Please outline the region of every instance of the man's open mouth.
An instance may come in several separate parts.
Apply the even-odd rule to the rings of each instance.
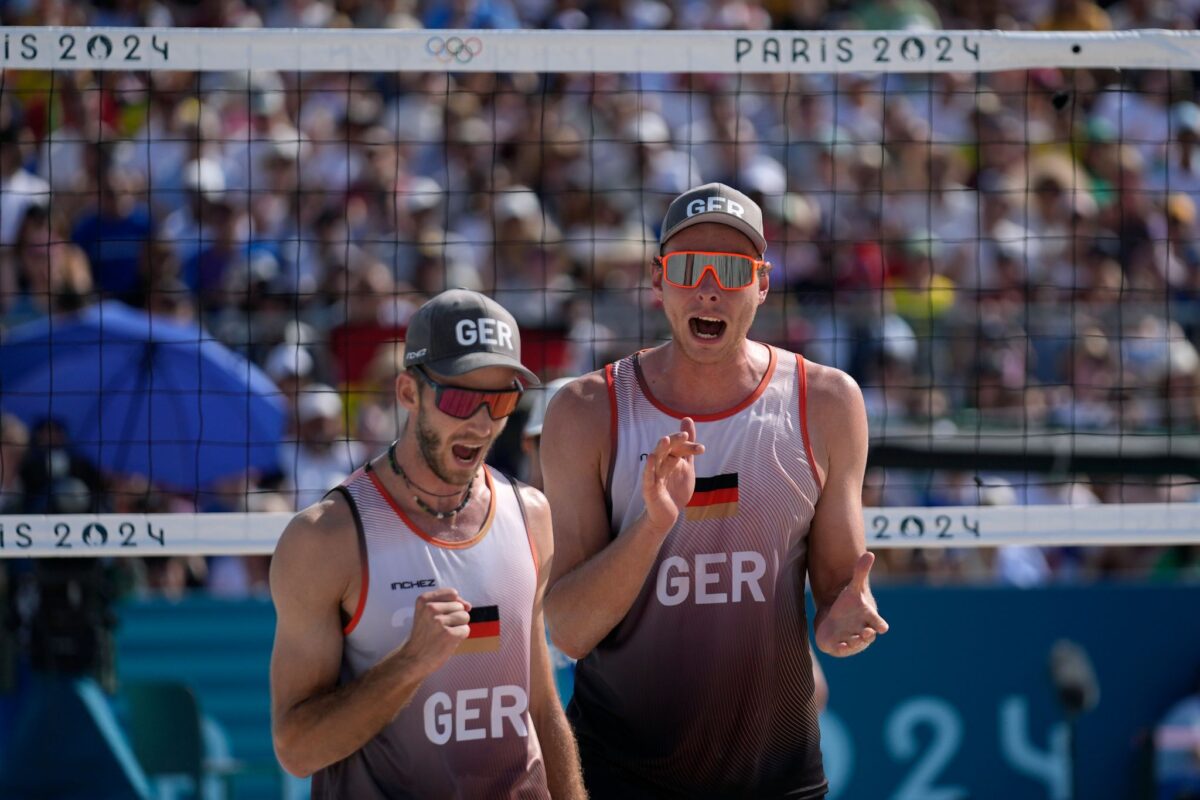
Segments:
[[[711,317],[699,316],[694,316],[689,319],[689,326],[692,333],[698,338],[711,340],[720,338],[726,328],[726,323],[719,319]]]
[[[452,445],[452,454],[457,461],[463,464],[469,464],[474,462],[483,448],[480,446],[472,446],[461,444]]]

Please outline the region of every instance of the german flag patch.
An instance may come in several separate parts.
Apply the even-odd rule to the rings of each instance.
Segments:
[[[730,473],[704,478],[697,477],[693,495],[685,510],[685,518],[690,521],[730,518],[737,513],[739,500],[738,473]]]
[[[494,652],[500,648],[500,622],[498,605],[473,607],[469,613],[470,620],[469,624],[470,632],[468,638],[459,645],[456,654]]]

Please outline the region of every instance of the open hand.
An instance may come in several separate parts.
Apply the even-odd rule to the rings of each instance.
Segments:
[[[844,588],[826,614],[819,620],[816,631],[816,644],[821,651],[831,656],[842,657],[853,655],[865,650],[879,635],[886,633],[889,627],[887,623],[879,614],[868,584],[868,576],[875,559],[874,553],[866,552],[857,561],[851,581]]]
[[[704,446],[696,442],[696,430],[694,420],[685,417],[681,422],[680,431],[660,438],[651,453],[647,457],[642,480],[642,493],[648,519],[655,529],[665,533],[673,528],[682,510],[691,499],[695,486],[694,456],[704,453]]]

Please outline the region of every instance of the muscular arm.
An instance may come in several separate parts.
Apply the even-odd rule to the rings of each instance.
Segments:
[[[541,443],[542,468],[553,517],[555,557],[544,610],[553,642],[573,658],[583,658],[624,618],[644,584],[665,539],[675,520],[653,519],[645,512],[620,536],[612,539],[605,502],[604,477],[610,457],[610,410],[603,373],[592,373],[562,389],[547,410]],[[647,462],[648,474],[671,471],[681,459],[678,454],[696,451],[681,433],[663,437]]]
[[[553,558],[553,542],[550,508],[543,494],[529,487],[523,487],[522,491],[528,513],[530,530],[538,558],[538,587],[535,601],[530,646],[531,715],[541,744],[551,797],[556,799],[579,800],[587,796],[583,784],[578,749],[558,696],[544,628],[543,600]]]
[[[809,537],[808,571],[816,608],[814,623],[817,647],[829,655],[848,656],[865,649],[888,625],[878,614],[866,580],[874,557],[866,551],[863,526],[862,487],[868,451],[867,419],[862,394],[853,379],[838,370],[809,363],[808,423],[814,454],[825,475]]]
[[[418,635],[419,619],[442,616],[447,624],[459,621],[450,590],[440,590],[446,597],[428,593],[418,600],[411,639],[354,681],[337,687],[343,641],[341,609],[345,598],[355,591],[361,573],[354,524],[343,498],[330,498],[298,515],[289,525],[280,540],[271,565],[270,583],[278,621],[271,663],[272,732],[277,755],[283,768],[302,777],[347,757],[376,735],[408,702],[426,676],[441,665],[435,658],[442,651],[427,646],[426,638]],[[442,637],[466,637],[466,611],[461,612],[461,633],[445,633]],[[458,642],[437,641],[449,657]]]

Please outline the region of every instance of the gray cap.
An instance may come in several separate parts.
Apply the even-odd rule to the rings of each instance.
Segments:
[[[664,218],[660,238],[660,251],[667,240],[676,233],[698,223],[713,222],[731,226],[744,234],[754,243],[760,254],[765,252],[767,245],[763,229],[762,212],[758,205],[745,194],[724,184],[715,182],[690,189],[673,200],[668,208]]]
[[[513,316],[492,299],[480,293],[464,289],[454,289],[442,293],[422,305],[408,322],[404,367],[424,365],[443,376],[458,376],[477,369],[492,366],[508,367],[519,371],[528,384],[540,384],[537,376],[520,363],[520,331]]]

